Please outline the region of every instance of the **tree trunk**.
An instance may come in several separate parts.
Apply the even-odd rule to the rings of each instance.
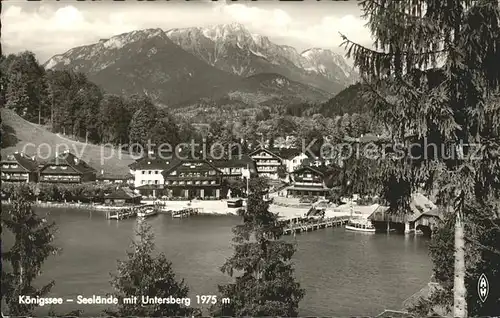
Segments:
[[[467,317],[466,289],[465,284],[465,274],[466,270],[465,263],[465,250],[464,229],[463,214],[458,210],[455,225],[455,244],[454,277],[454,302],[453,317],[463,318]]]

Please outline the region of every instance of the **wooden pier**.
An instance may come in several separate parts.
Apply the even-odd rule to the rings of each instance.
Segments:
[[[106,212],[106,219],[122,220],[137,216],[137,213],[143,210],[151,208],[154,209],[158,210],[159,209],[158,205],[154,204],[145,204],[145,205],[126,207],[116,210],[111,210]]]
[[[131,217],[135,217],[137,213],[135,209],[133,208],[126,208],[128,209],[123,209],[112,211],[107,211],[106,214],[106,219],[112,219],[119,220],[126,219]]]
[[[183,218],[198,214],[202,212],[204,210],[201,208],[188,208],[181,210],[177,211],[173,211],[171,212],[172,216],[172,218]]]
[[[286,227],[284,228],[283,233],[285,235],[290,235],[296,233],[308,232],[326,228],[331,227],[339,227],[344,225],[348,223],[349,217],[344,217],[342,218],[333,218],[314,220],[306,220],[306,221],[299,219],[298,220],[294,219],[289,221]],[[294,222],[292,221],[297,220]]]

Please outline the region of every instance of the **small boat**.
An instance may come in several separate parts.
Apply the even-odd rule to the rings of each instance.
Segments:
[[[230,199],[232,200],[228,200],[227,203],[228,208],[239,208],[243,206],[243,200],[241,199]]]
[[[367,220],[355,219],[351,219],[346,226],[346,230],[362,232],[367,232],[374,233],[376,230],[372,223],[371,222]]]
[[[143,217],[143,218],[155,215],[157,214],[157,211],[155,209],[150,208],[137,212],[137,216],[139,217]]]

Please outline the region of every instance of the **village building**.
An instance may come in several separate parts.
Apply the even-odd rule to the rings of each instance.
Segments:
[[[39,182],[64,183],[78,183],[96,181],[96,170],[89,166],[87,163],[68,151],[58,154],[47,163],[42,165],[39,171]]]
[[[279,148],[271,150],[271,151],[281,158],[284,165],[287,173],[291,173],[303,164],[302,163],[309,157],[299,149],[295,148]]]
[[[330,189],[326,184],[325,180],[328,168],[325,166],[316,167],[310,166],[302,166],[297,169],[291,173],[290,177],[292,186],[287,189],[287,195],[292,196],[311,196],[324,197],[329,193]]]
[[[116,174],[108,172],[103,169],[102,168],[96,176],[96,181],[103,183],[109,183],[122,184],[133,185],[134,183],[134,177],[133,175],[129,173],[125,174]]]
[[[416,193],[412,195],[408,211],[393,211],[387,207],[381,206],[377,209],[368,217],[377,229],[388,231],[394,230],[405,234],[420,230],[426,234],[431,234],[431,229],[441,217],[442,213],[434,203],[421,193]]]
[[[1,180],[7,182],[36,182],[38,178],[38,165],[34,158],[30,157],[22,152],[14,152],[16,153],[6,156],[5,160],[1,160]]]
[[[108,204],[122,205],[127,204],[140,204],[142,195],[136,193],[129,188],[127,187],[120,187],[108,195],[107,194],[104,198],[105,203]]]
[[[229,180],[243,180],[252,176],[258,175],[254,161],[246,154],[231,156],[230,158],[218,160],[214,159],[209,159],[208,161],[221,171],[224,179]]]
[[[172,159],[153,158],[146,156],[129,165],[130,172],[134,177],[134,187],[137,189],[142,186],[149,185],[164,185],[164,179],[162,173],[169,165]]]
[[[211,162],[205,159],[176,159],[162,172],[165,182],[165,189],[167,197],[180,197],[188,199],[200,198],[203,199],[217,199],[221,197],[223,175],[222,171]]]
[[[284,160],[277,154],[278,150],[271,150],[264,148],[258,148],[250,153],[249,155],[255,163],[257,172],[259,176],[266,177],[270,179],[279,180],[279,170],[281,166],[286,170],[286,168],[284,165]]]

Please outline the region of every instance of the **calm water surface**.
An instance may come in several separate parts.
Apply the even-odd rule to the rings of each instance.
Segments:
[[[297,242],[298,250],[294,257],[297,278],[306,290],[306,295],[300,306],[300,316],[373,316],[386,309],[400,309],[403,301],[424,286],[429,280],[431,273],[431,263],[427,253],[428,240],[422,237],[347,232],[342,228],[331,228],[284,239]],[[44,271],[41,281],[55,280],[56,284],[50,294],[61,297],[103,295],[111,291],[109,283],[110,273],[116,269],[116,260],[126,258],[125,252],[134,236],[136,225],[135,219],[118,221],[105,219],[103,212],[68,209],[51,209],[49,217],[58,224],[56,244],[63,249],[61,254],[50,258],[44,266]],[[225,259],[232,254],[231,240],[232,236],[231,228],[240,222],[239,217],[221,216],[198,216],[187,219],[173,219],[167,215],[158,215],[147,220],[155,233],[157,249],[165,253],[172,262],[178,276],[185,278],[191,289],[192,305],[196,294],[217,294],[217,284],[231,281],[218,270]],[[86,305],[66,304],[54,309],[61,314],[75,309],[83,309],[85,316],[98,314],[107,307],[103,305]],[[49,210],[38,209],[44,213]]]

